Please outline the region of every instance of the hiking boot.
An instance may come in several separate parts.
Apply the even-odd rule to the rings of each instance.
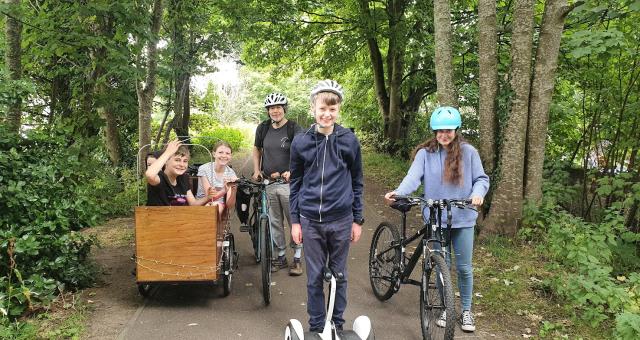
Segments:
[[[291,267],[289,269],[289,275],[292,276],[299,276],[303,274],[300,258],[295,258],[294,256],[293,262],[291,265]]]
[[[250,231],[250,227],[249,225],[245,223],[241,223],[240,228],[240,232],[248,232]]]
[[[436,322],[436,325],[443,328],[446,327],[446,311],[443,311],[440,316]]]
[[[288,267],[288,263],[286,257],[284,256],[278,256],[278,258],[272,260],[271,263],[271,272],[276,272],[280,270]]]
[[[474,332],[475,330],[475,324],[474,319],[472,313],[468,310],[464,310],[466,311],[463,311],[460,319],[461,325],[461,329],[466,332]]]

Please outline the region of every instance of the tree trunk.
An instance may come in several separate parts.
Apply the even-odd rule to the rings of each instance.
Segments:
[[[519,223],[522,217],[524,164],[528,108],[530,88],[533,23],[534,15],[533,8],[534,0],[516,0],[514,15],[512,42],[510,84],[514,94],[512,101],[511,110],[504,132],[504,139],[500,152],[499,169],[501,176],[494,192],[489,213],[483,223],[487,233],[498,233],[508,235],[515,235]]]
[[[6,67],[8,71],[10,80],[16,82],[20,80],[22,75],[21,52],[21,41],[22,25],[20,21],[16,19],[19,15],[20,0],[5,0],[6,8],[9,13],[6,19],[5,30],[6,46],[5,59]],[[20,132],[22,111],[22,99],[19,93],[16,93],[15,97],[11,98],[7,111],[6,121],[10,131],[17,133]]]
[[[101,118],[105,120],[106,124],[105,129],[105,143],[111,162],[117,167],[120,163],[121,159],[120,146],[117,122],[115,116],[111,107],[109,104],[105,104],[98,108],[98,113],[100,114]],[[104,89],[99,89],[99,91],[105,91]]]
[[[452,39],[449,0],[435,0],[434,3],[435,55],[435,64],[437,88],[437,97],[439,105],[457,107],[458,103],[454,81],[454,73],[452,57]]]
[[[111,102],[111,87],[108,79],[104,79],[107,72],[104,66],[107,63],[108,53],[106,46],[101,46],[96,49],[92,56],[94,66],[93,81],[95,85],[96,99],[95,104],[98,115],[105,121],[104,136],[105,145],[110,159],[113,165],[118,166],[121,159],[118,126]],[[102,16],[98,18],[98,22],[95,26],[94,33],[107,39],[112,39],[115,34],[115,29],[113,23],[113,18],[106,16]]]
[[[145,167],[144,160],[144,156],[149,149],[145,146],[151,143],[151,118],[153,107],[153,100],[155,96],[156,84],[157,62],[157,47],[158,37],[161,25],[163,9],[163,5],[162,0],[154,0],[154,2],[150,34],[150,39],[147,46],[147,62],[146,77],[144,85],[139,83],[136,84],[136,89],[138,100],[138,111],[139,137],[138,146],[145,149],[140,154],[138,165],[141,172]]]
[[[70,117],[72,112],[71,105],[72,95],[70,85],[70,78],[68,74],[55,74],[51,83],[51,97],[49,119],[49,123],[53,123],[57,116],[64,117]],[[57,64],[62,62],[57,57],[53,57],[52,64]]]
[[[190,114],[190,78],[191,80],[190,74],[185,74],[185,86],[183,100],[182,126],[183,130],[182,132],[184,136],[189,136]]]
[[[498,92],[497,46],[497,33],[496,2],[492,0],[479,0],[478,7],[479,50],[478,54],[479,62],[479,80],[480,88],[478,113],[479,117],[480,140],[479,151],[485,170],[488,174],[492,174],[495,167],[496,155],[496,100]]]
[[[568,13],[567,8],[567,0],[546,0],[536,57],[530,99],[526,159],[526,174],[525,199],[538,203],[542,198],[542,179],[549,110],[553,93],[555,74],[558,62],[558,56],[565,18]]]
[[[363,36],[368,45],[378,105],[384,121],[383,136],[390,141],[395,142],[403,139],[405,134],[405,113],[402,109],[402,96],[401,89],[404,66],[404,30],[402,21],[405,14],[406,1],[394,1],[387,4],[389,44],[387,50],[387,54],[384,60],[379,45],[375,37],[374,19],[369,12],[369,0],[360,0],[359,4],[363,30]],[[384,65],[386,61],[386,81]],[[387,151],[395,151],[392,145],[392,150]]]

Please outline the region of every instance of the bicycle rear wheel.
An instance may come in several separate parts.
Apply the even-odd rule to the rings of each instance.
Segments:
[[[454,304],[455,303],[452,283],[449,269],[443,257],[440,253],[431,253],[425,260],[423,268],[420,296],[420,312],[422,333],[425,340],[446,339],[453,339],[454,337],[456,315]],[[438,321],[444,311],[446,314],[445,320]]]
[[[223,296],[225,297],[229,295],[231,291],[233,270],[235,269],[235,244],[233,234],[229,233],[226,237],[226,239],[229,243],[223,253],[223,260],[222,262],[223,266],[222,270],[223,274]]]
[[[260,218],[260,231],[261,239],[260,239],[262,282],[262,288],[263,298],[265,305],[270,305],[271,294],[270,290],[271,286],[271,266],[272,248],[269,221],[268,217],[264,216]]]
[[[384,301],[390,298],[397,290],[397,286],[399,283],[399,272],[401,256],[401,252],[399,247],[392,247],[392,245],[397,245],[400,241],[400,235],[397,227],[387,222],[383,222],[377,228],[374,233],[370,249],[369,260],[369,273],[371,286],[374,294],[380,301]]]

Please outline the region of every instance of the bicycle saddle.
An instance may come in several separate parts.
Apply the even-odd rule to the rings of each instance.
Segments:
[[[391,208],[395,209],[401,212],[407,212],[411,209],[412,205],[410,201],[408,199],[404,198],[398,198],[391,204]]]

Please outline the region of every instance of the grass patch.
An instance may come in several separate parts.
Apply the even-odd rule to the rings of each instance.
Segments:
[[[14,322],[9,322],[5,320],[0,324],[0,339],[25,340],[31,340],[36,339],[43,340],[66,339],[80,339],[85,332],[87,315],[88,308],[82,297],[82,293],[67,293],[58,297],[46,311],[38,314],[27,319]]]
[[[133,228],[134,222],[132,218],[115,218],[98,227],[87,228],[83,232],[88,235],[96,238],[97,244],[101,247],[117,247],[128,246],[134,242],[134,232]]]
[[[565,307],[564,303],[555,299],[545,281],[555,274],[546,269],[547,261],[533,246],[498,236],[491,236],[476,243],[474,253],[474,308],[482,324],[488,324],[491,329],[499,330],[508,327],[513,331],[542,338],[600,339],[611,338],[612,330],[610,325],[603,325],[597,328],[592,328],[586,324],[573,318],[573,311]]]
[[[391,156],[386,154],[380,153],[365,149],[362,155],[363,157],[363,170],[367,177],[374,180],[377,183],[388,188],[395,188],[402,180],[406,174],[410,166],[410,162],[406,160]]]

